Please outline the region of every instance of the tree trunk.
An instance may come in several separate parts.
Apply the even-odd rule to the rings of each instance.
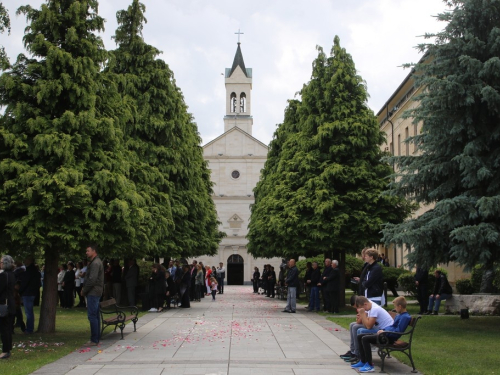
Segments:
[[[57,279],[59,259],[59,253],[56,251],[45,251],[44,259],[45,263],[44,284],[43,286],[42,301],[40,309],[40,315],[38,328],[38,332],[43,333],[55,333],[56,317],[56,309],[58,300],[57,285]]]

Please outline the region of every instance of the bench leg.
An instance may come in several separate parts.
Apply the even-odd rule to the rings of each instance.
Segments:
[[[380,356],[382,362],[381,367],[381,373],[385,372],[384,369],[385,363],[385,359],[388,355],[389,357],[389,352],[383,349],[379,349],[378,351],[378,355]]]
[[[133,319],[132,322],[133,320],[134,328],[134,332],[136,332],[136,322],[139,320],[137,319]]]
[[[121,331],[121,337],[122,341],[124,339],[123,334],[123,330],[125,325],[123,324],[122,323],[119,327]]]
[[[412,373],[417,373],[418,371],[416,370],[412,356],[411,350],[411,346],[409,349],[409,352],[408,356],[411,362],[412,368],[413,368]]]

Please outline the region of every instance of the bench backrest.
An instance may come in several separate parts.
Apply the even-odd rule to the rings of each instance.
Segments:
[[[111,306],[116,305],[116,300],[113,298],[103,301],[100,303],[100,307],[101,309],[106,308]]]
[[[411,345],[412,340],[415,328],[418,322],[418,321],[421,317],[422,316],[418,316],[416,317],[412,317],[408,326],[409,327],[411,327],[409,331],[408,329],[407,332],[409,332],[409,338],[408,343]]]

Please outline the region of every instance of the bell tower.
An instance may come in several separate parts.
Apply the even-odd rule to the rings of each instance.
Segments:
[[[224,131],[226,132],[235,126],[251,135],[252,131],[253,119],[251,113],[252,69],[245,67],[240,45],[239,36],[240,32],[238,30],[238,44],[232,67],[225,69],[226,105],[226,114],[224,117]]]

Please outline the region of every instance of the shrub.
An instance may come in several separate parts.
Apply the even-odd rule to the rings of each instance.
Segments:
[[[417,295],[417,290],[414,279],[415,273],[411,272],[407,272],[409,273],[402,273],[398,278],[398,283],[401,288],[402,289],[412,297],[416,297]]]
[[[456,281],[456,288],[458,293],[461,294],[470,294],[474,293],[474,288],[471,279],[467,278],[463,278]]]

